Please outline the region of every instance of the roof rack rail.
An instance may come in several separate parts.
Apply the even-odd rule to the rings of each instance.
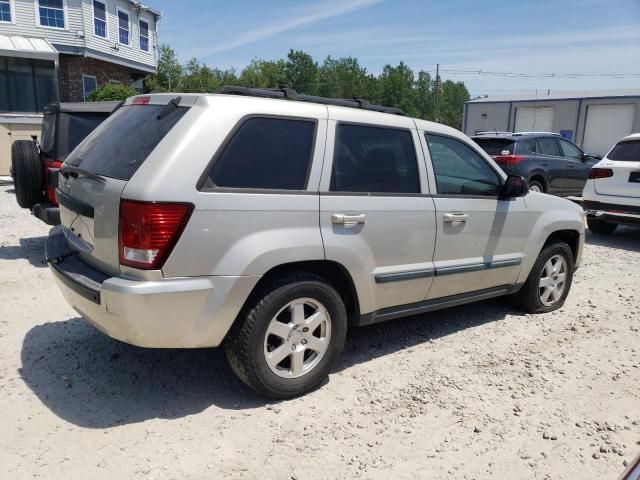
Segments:
[[[490,130],[486,130],[488,131],[481,131],[477,132],[474,134],[475,136],[488,135],[511,135],[514,133],[506,131]]]
[[[354,108],[405,116],[405,113],[399,108],[370,104],[367,100],[359,98],[349,99],[338,99],[316,96],[300,94],[293,89],[286,87],[282,87],[275,89],[241,87],[243,86],[222,85],[214,92],[218,94],[225,94],[266,98],[283,99],[305,102]]]
[[[562,136],[558,133],[554,132],[534,131],[524,131],[520,132],[516,132],[512,134],[515,136],[524,135],[545,135]]]

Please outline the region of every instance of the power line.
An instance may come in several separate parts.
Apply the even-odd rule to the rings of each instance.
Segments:
[[[476,75],[500,77],[515,78],[601,78],[617,78],[621,79],[640,78],[640,73],[558,73],[554,72],[550,73],[528,73],[506,72],[501,72],[478,70],[469,70],[447,69],[440,68],[440,72],[456,75]]]

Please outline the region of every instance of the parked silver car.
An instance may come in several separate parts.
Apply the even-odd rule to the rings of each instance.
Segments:
[[[563,305],[581,257],[584,238],[584,217],[581,208],[563,199],[529,191],[524,178],[505,175],[490,157],[459,131],[442,125],[403,116],[399,110],[370,105],[364,101],[331,100],[299,95],[288,89],[278,91],[229,88],[222,94],[158,94],[134,97],[94,131],[67,159],[61,169],[58,194],[62,224],[52,230],[45,247],[55,278],[67,301],[88,321],[113,338],[144,347],[217,347],[224,342],[230,363],[239,377],[260,394],[280,399],[300,395],[320,385],[343,349],[348,324],[370,324],[508,294],[528,312],[549,312]]]

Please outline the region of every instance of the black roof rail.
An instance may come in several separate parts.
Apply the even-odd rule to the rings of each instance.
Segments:
[[[405,116],[405,113],[399,108],[370,104],[367,100],[359,98],[349,99],[337,99],[317,96],[307,95],[297,93],[294,89],[286,87],[281,87],[276,89],[260,88],[252,88],[239,86],[225,85],[221,85],[214,93],[221,94],[248,96],[265,98],[286,99],[297,101],[362,109],[366,110]]]

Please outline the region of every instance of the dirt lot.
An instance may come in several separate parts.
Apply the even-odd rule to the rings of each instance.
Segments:
[[[65,302],[52,282],[41,251],[48,228],[17,207],[10,184],[0,188],[0,478],[168,478],[326,479],[345,478],[567,478],[615,479],[640,448],[640,230],[624,229],[606,239],[589,236],[583,263],[565,307],[560,312],[538,316],[523,315],[497,300],[352,331],[342,362],[321,390],[291,402],[269,403],[253,394],[233,376],[220,350],[145,350],[113,341],[86,324]]]

